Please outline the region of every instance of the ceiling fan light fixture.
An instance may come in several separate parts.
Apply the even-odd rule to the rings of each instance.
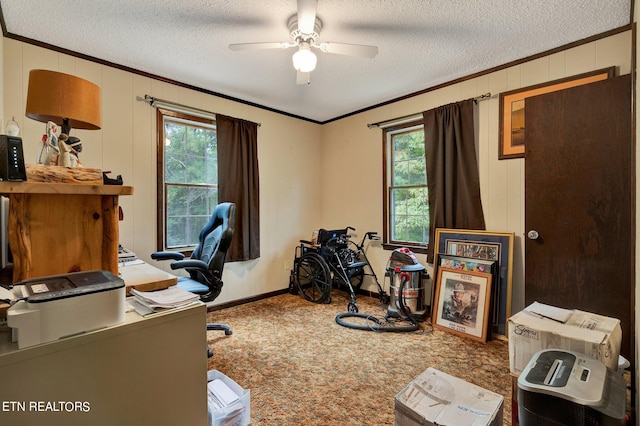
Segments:
[[[294,67],[297,71],[302,72],[310,72],[314,70],[316,66],[317,60],[316,55],[312,52],[308,43],[301,43],[298,51],[294,53],[292,58]]]

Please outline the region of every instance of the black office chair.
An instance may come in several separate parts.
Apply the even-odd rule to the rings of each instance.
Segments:
[[[204,226],[199,235],[199,243],[192,253],[191,258],[185,259],[183,253],[164,251],[152,253],[151,258],[155,260],[174,260],[170,265],[172,270],[183,269],[189,272],[190,277],[179,277],[177,286],[193,293],[198,294],[203,302],[208,302],[217,298],[223,288],[222,274],[226,257],[234,232],[236,204],[228,202],[217,205],[208,223]],[[232,335],[232,330],[225,324],[207,324],[207,330],[219,330],[224,331],[226,335]]]

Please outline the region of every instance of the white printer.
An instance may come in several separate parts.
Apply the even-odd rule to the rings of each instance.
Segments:
[[[16,283],[13,288],[13,292],[16,297],[7,312],[7,325],[12,328],[13,341],[18,343],[19,349],[118,324],[124,321],[125,307],[125,282],[110,272],[96,270],[71,273],[64,275],[41,277],[30,279]]]
[[[558,349],[546,349],[536,352],[518,378],[518,414],[520,426],[565,426],[583,425],[602,426],[625,426],[626,384],[622,375],[608,368],[600,361],[575,352]]]

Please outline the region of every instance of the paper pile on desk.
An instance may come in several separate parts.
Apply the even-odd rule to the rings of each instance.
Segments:
[[[153,311],[157,311],[163,309],[167,309],[185,306],[199,300],[199,296],[193,293],[187,291],[176,286],[173,286],[163,290],[145,292],[132,289],[131,292],[135,301]]]

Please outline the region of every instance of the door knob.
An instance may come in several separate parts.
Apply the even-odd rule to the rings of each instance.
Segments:
[[[527,237],[532,240],[535,240],[539,238],[539,233],[535,230],[531,230],[527,233]]]

